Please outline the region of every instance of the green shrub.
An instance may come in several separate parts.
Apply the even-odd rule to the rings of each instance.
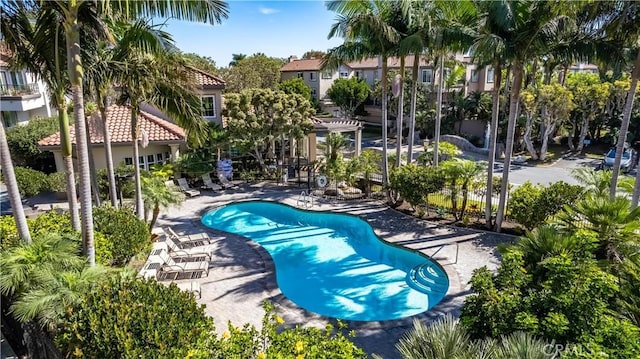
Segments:
[[[213,320],[205,315],[204,306],[198,305],[192,295],[181,291],[174,285],[166,287],[153,280],[144,280],[122,276],[116,276],[96,285],[93,290],[84,295],[80,303],[68,308],[56,338],[59,349],[68,357],[79,356],[90,358],[210,358],[214,347],[215,337]]]
[[[513,218],[519,223],[529,230],[531,230],[544,222],[552,216],[556,214],[566,205],[573,203],[582,196],[583,191],[582,187],[574,185],[570,185],[562,181],[553,183],[548,188],[540,185],[533,185],[528,181],[511,192],[509,200],[509,209]]]
[[[34,196],[42,192],[47,191],[49,187],[48,182],[48,178],[45,173],[24,167],[14,167],[15,175],[19,190],[21,196],[26,197]]]
[[[48,175],[48,190],[52,192],[65,192],[66,190],[66,180],[65,173],[63,172],[56,172]]]
[[[125,264],[134,256],[151,244],[150,234],[147,225],[143,220],[139,220],[133,212],[129,210],[104,206],[102,207],[94,207],[93,211],[95,230],[102,233],[105,237],[105,244],[104,251],[101,255],[104,260],[108,260],[109,264],[117,266],[121,266]],[[111,258],[106,258],[110,254]]]
[[[437,192],[443,188],[445,180],[441,168],[428,167],[413,164],[409,164],[395,169],[390,173],[390,188],[397,191],[404,199],[414,207],[428,205],[428,194]]]
[[[0,249],[4,250],[12,246],[18,242],[20,238],[18,234],[17,229],[15,224],[15,220],[13,216],[0,216]]]
[[[62,235],[67,235],[76,236],[79,241],[80,234],[72,230],[70,215],[66,213],[59,214],[54,211],[51,211],[34,218],[28,218],[27,223],[32,237],[40,236],[51,233],[58,233]],[[0,216],[0,238],[2,242],[1,248],[6,249],[19,242],[19,238],[16,227],[14,218],[9,216]]]
[[[342,322],[338,322],[338,329],[329,323],[324,329],[314,328],[302,328],[298,326],[291,328],[284,328],[285,321],[275,313],[273,304],[265,302],[264,307],[266,312],[262,323],[262,329],[259,333],[253,326],[246,325],[241,328],[234,327],[230,323],[228,332],[224,333],[214,356],[216,359],[239,358],[292,358],[363,359],[368,356],[348,339],[354,334],[343,335],[345,328]]]
[[[118,191],[121,191],[123,198],[133,198],[135,194],[135,183],[133,179],[134,171],[132,166],[119,165],[121,166],[114,168],[115,178],[117,182],[116,186]],[[100,194],[104,200],[109,195],[109,184],[106,169],[101,169],[97,171],[98,185]],[[128,179],[119,180],[118,177],[125,177],[126,175]],[[115,195],[120,197],[120,192]]]
[[[49,118],[31,119],[28,124],[21,126],[15,126],[7,129],[6,133],[7,141],[12,157],[13,162],[15,166],[29,167],[34,169],[48,172],[55,169],[55,161],[51,152],[39,150],[38,141],[50,135],[59,131],[59,125],[57,117],[51,117]]]

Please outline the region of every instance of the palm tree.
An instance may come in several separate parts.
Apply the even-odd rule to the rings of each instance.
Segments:
[[[151,231],[157,220],[161,209],[169,207],[175,204],[179,204],[183,202],[185,198],[184,194],[173,187],[166,186],[165,183],[166,179],[154,174],[154,175],[142,177],[142,193],[145,206],[145,221],[149,220],[149,231]],[[152,216],[150,221],[148,215],[150,210],[152,210]]]
[[[497,53],[502,54],[502,58],[510,62],[513,75],[513,82],[511,90],[503,175],[495,226],[496,231],[500,231],[504,215],[509,174],[515,131],[515,124],[523,79],[524,64],[530,59],[541,55],[549,51],[549,43],[568,26],[570,19],[569,15],[558,14],[557,4],[546,2],[510,1],[508,2],[489,2],[484,10],[482,23],[490,25],[483,25],[483,31],[488,32],[487,36],[493,37],[493,49],[498,49]]]
[[[388,70],[388,57],[396,51],[400,35],[398,31],[390,24],[400,11],[406,13],[409,2],[402,0],[397,3],[379,0],[361,1],[354,0],[344,1],[327,1],[327,8],[338,13],[336,21],[332,26],[328,38],[339,36],[346,41],[341,45],[328,51],[323,61],[323,68],[338,68],[343,62],[361,60],[368,57],[379,56],[381,64],[382,109],[382,134],[383,140],[382,157],[382,178],[383,186],[388,185],[388,149],[387,145],[388,133],[388,117],[387,100],[388,82],[387,78]]]
[[[71,84],[78,153],[80,180],[80,191],[82,223],[83,247],[91,265],[95,265],[95,253],[93,239],[93,221],[90,188],[89,162],[87,148],[86,126],[84,112],[84,104],[82,84],[83,68],[81,57],[80,28],[90,20],[100,19],[96,10],[107,12],[114,9],[116,13],[122,13],[130,17],[143,16],[149,16],[172,17],[183,20],[207,22],[211,24],[219,23],[223,17],[227,18],[227,4],[220,0],[181,0],[168,2],[146,1],[92,2],[84,0],[73,0],[69,1],[57,0],[54,1],[40,2],[36,5],[58,13],[63,20],[62,25],[65,31],[67,51],[67,61],[68,73]],[[94,20],[92,24],[100,24]],[[87,13],[87,17],[80,15]]]
[[[624,107],[621,125],[616,150],[616,155],[613,168],[613,173],[611,181],[610,198],[613,199],[616,195],[617,184],[624,146],[627,139],[628,130],[634,101],[636,94],[638,82],[640,78],[640,23],[637,18],[640,8],[640,3],[633,1],[612,1],[597,5],[600,9],[597,20],[604,24],[603,30],[606,36],[614,39],[614,41],[630,48],[637,53],[633,66],[633,70],[631,74],[631,84]],[[632,201],[632,206],[637,206],[640,195],[640,171],[638,171],[635,189]]]
[[[69,131],[66,92],[69,85],[67,76],[63,68],[65,61],[65,44],[64,35],[61,30],[61,20],[55,12],[36,8],[33,12],[25,3],[11,1],[6,3],[4,15],[1,27],[5,44],[14,52],[14,59],[17,63],[42,79],[50,90],[50,96],[54,106],[57,110],[60,129],[61,150],[66,180],[66,189],[72,225],[75,230],[80,231],[80,219],[78,209],[75,179],[72,156],[72,146]],[[35,20],[31,21],[31,13],[35,13]]]
[[[229,67],[232,67],[237,65],[240,61],[245,59],[248,56],[245,54],[241,54],[232,54],[232,60],[229,64]]]
[[[202,141],[202,137],[206,132],[205,128],[206,124],[201,114],[201,103],[195,88],[192,70],[186,66],[183,59],[173,49],[168,34],[164,33],[164,52],[160,51],[154,54],[137,51],[129,51],[124,62],[116,70],[116,78],[120,84],[122,92],[119,101],[122,104],[128,103],[131,108],[131,131],[133,151],[133,157],[137,159],[139,155],[139,147],[138,140],[140,133],[138,118],[140,111],[140,106],[144,103],[152,104],[174,119],[178,125],[185,129],[192,144],[199,145]],[[138,218],[143,219],[144,213],[140,175],[140,167],[138,161],[134,161],[136,192],[136,211]]]
[[[0,161],[2,172],[2,176],[7,187],[8,195],[19,236],[27,243],[31,243],[31,238],[19,191],[7,142],[4,127],[4,122],[0,119]]]

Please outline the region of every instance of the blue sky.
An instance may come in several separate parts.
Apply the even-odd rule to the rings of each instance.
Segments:
[[[168,20],[165,30],[172,34],[177,45],[183,52],[192,52],[213,58],[218,66],[227,66],[231,60],[233,53],[242,53],[250,55],[257,52],[262,52],[269,56],[286,58],[291,55],[301,56],[307,50],[325,50],[343,43],[339,38],[328,40],[327,35],[335,17],[335,13],[328,11],[323,1],[248,1],[230,0],[229,5],[229,18],[220,25],[213,26],[205,24]]]

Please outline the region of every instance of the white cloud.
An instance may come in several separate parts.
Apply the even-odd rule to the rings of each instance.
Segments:
[[[269,15],[274,14],[280,12],[280,10],[272,8],[265,7],[261,7],[260,9],[259,7],[259,12],[264,15]]]

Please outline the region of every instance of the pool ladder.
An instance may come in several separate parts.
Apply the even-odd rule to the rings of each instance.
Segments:
[[[299,207],[305,208],[309,208],[313,207],[313,196],[310,196],[306,191],[302,191],[296,203],[296,206]]]

